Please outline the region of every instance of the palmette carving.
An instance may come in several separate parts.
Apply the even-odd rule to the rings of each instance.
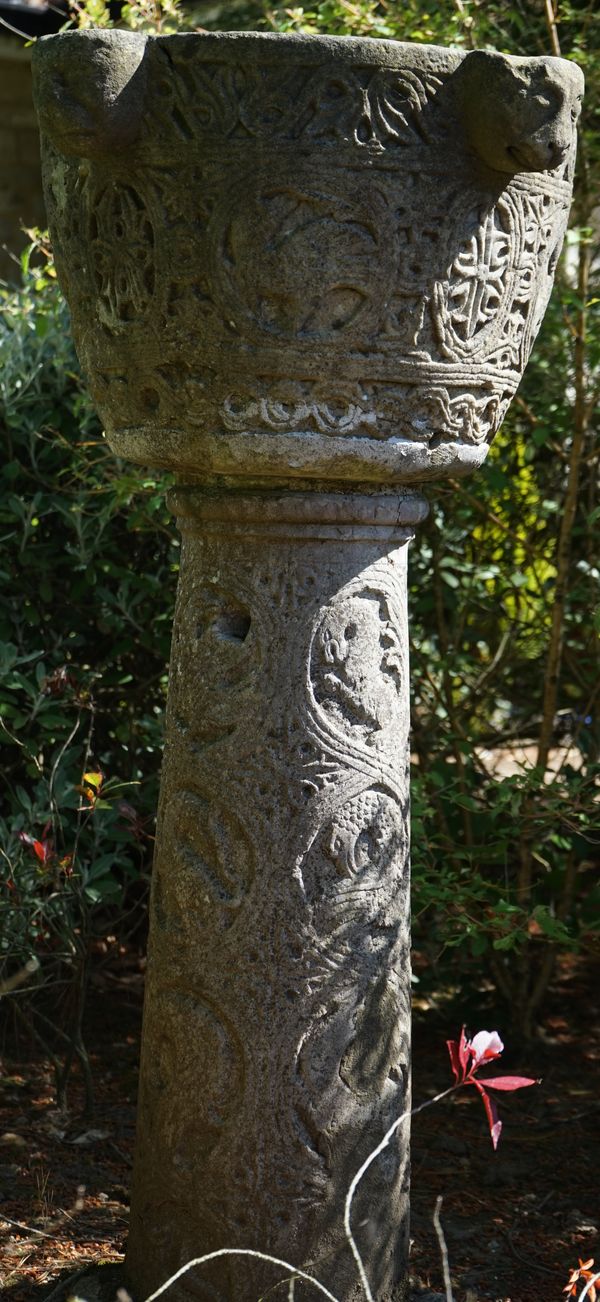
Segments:
[[[200,459],[208,471],[236,473],[239,439],[258,472],[269,466],[277,438],[295,438],[292,473],[345,478],[376,463],[379,477],[404,480],[480,463],[515,391],[545,308],[568,217],[580,79],[577,68],[554,60],[513,60],[475,55],[385,43],[384,66],[377,67],[379,43],[303,45],[301,41],[175,37],[148,43],[137,74],[144,105],[131,146],[121,159],[91,156],[82,162],[62,151],[60,129],[46,152],[47,203],[59,267],[64,267],[79,350],[116,451],[189,469]],[[490,166],[494,148],[469,134],[470,95],[487,84],[502,91],[502,160]],[[335,445],[315,451],[315,435]],[[68,273],[70,263],[83,265],[77,280]]]
[[[151,219],[142,197],[132,185],[107,182],[105,188],[100,188],[89,216],[89,239],[90,259],[98,295],[99,318],[110,327],[117,321],[144,321],[152,307],[155,283],[154,247],[155,235]]]

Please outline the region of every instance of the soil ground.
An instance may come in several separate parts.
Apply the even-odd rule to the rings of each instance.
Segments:
[[[456,1038],[463,1020],[471,1034],[482,1028],[500,1030],[506,1045],[501,1071],[543,1077],[541,1086],[499,1097],[504,1129],[497,1153],[492,1150],[481,1101],[474,1089],[467,1089],[416,1116],[413,1123],[412,1282],[414,1302],[445,1302],[438,1244],[432,1221],[437,1196],[443,1196],[441,1219],[449,1253],[454,1302],[560,1302],[569,1273],[580,1258],[600,1260],[600,979],[598,964],[574,959],[564,961],[548,998],[539,1035],[532,1043],[520,1045],[507,1017],[495,1009],[490,991],[473,991],[469,1007],[447,985],[414,1001],[414,1099],[416,1105],[451,1084],[445,1039]],[[92,1121],[79,1121],[83,1090],[75,1070],[70,1082],[68,1115],[57,1112],[51,1063],[10,1043],[10,1027],[3,1044],[0,1109],[0,1297],[3,1302],[42,1302],[65,1272],[76,1272],[89,1263],[120,1261],[126,1236],[134,1122],[143,975],[135,954],[127,953],[93,975],[85,1030],[95,1078],[96,1106]]]

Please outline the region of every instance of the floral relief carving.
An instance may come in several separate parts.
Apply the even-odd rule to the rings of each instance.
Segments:
[[[401,72],[378,72],[370,79],[367,90],[368,118],[371,124],[373,138],[382,146],[408,146],[417,144],[421,141],[429,143],[434,135],[442,139],[445,133],[441,120],[433,128],[431,111],[435,96],[443,84],[443,79],[432,74],[420,76],[408,69]],[[361,138],[357,131],[356,138]]]
[[[310,136],[325,143],[339,143],[349,140],[359,146],[373,145],[378,148],[408,146],[430,138],[423,116],[443,80],[432,75],[422,77],[409,70],[396,71],[358,72],[346,68],[333,75],[328,71],[319,71],[310,78],[288,120],[294,137]]]
[[[89,216],[89,237],[91,261],[97,290],[100,317],[109,324],[144,319],[152,302],[155,286],[154,230],[145,201],[135,186],[115,181],[109,181],[94,195]]]
[[[395,439],[416,448],[401,464],[408,475],[428,467],[440,446],[485,450],[516,388],[545,307],[568,212],[573,150],[564,150],[551,171],[501,175],[481,167],[460,124],[462,55],[422,50],[419,66],[377,67],[345,62],[336,67],[299,59],[283,70],[275,59],[255,62],[224,57],[197,42],[158,40],[149,46],[146,103],[138,146],[111,176],[105,159],[79,164],[58,154],[63,182],[49,185],[49,212],[61,265],[90,266],[72,303],[74,325],[107,428],[125,449],[145,436],[160,443],[159,431],[174,425],[223,437],[213,453],[216,469],[229,469],[233,440],[246,434],[323,436],[355,441],[355,465],[368,463],[371,445],[390,444],[386,463],[393,469]],[[105,332],[95,340],[89,326],[94,311]],[[265,169],[263,149],[277,150]]]
[[[453,358],[467,355],[479,346],[479,335],[495,321],[506,297],[514,249],[514,223],[505,204],[498,203],[496,207],[473,223],[474,229],[465,248],[457,254],[450,269],[446,296],[440,295],[438,310],[444,350]]]
[[[420,74],[409,69],[382,70],[341,68],[333,72],[328,68],[299,67],[282,75],[273,64],[266,74],[241,63],[234,65],[206,59],[200,63],[173,49],[167,62],[164,45],[158,42],[156,57],[162,68],[152,84],[150,122],[158,120],[185,141],[205,132],[226,138],[261,136],[273,139],[300,140],[307,137],[328,145],[349,141],[359,146],[375,145],[378,149],[410,146],[431,138],[434,131],[427,118],[431,116],[431,104],[445,77],[430,73]],[[441,114],[434,130],[438,138],[444,138],[446,131]]]

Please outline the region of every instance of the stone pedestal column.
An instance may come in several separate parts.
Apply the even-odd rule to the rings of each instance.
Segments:
[[[408,664],[406,610],[406,550],[412,527],[427,510],[419,497],[317,493],[209,495],[188,488],[174,498],[185,541],[173,640],[167,744],[163,771],[140,1099],[143,1133],[136,1169],[129,1267],[145,1288],[207,1245],[257,1247],[313,1269],[338,1297],[359,1299],[360,1291],[340,1223],[340,1196],[371,1147],[406,1103],[409,1084],[410,972],[408,852]],[[374,1168],[354,1213],[378,1297],[386,1297],[404,1269],[407,1225],[407,1153],[397,1149]],[[246,1260],[215,1264],[191,1289],[199,1295],[252,1299],[277,1280],[272,1268],[253,1271]]]
[[[405,579],[407,541],[427,507],[410,485],[478,467],[513,395],[545,307],[568,213],[581,76],[572,64],[364,40],[228,34],[147,39],[127,32],[91,32],[52,37],[35,50],[36,94],[43,134],[46,196],[59,273],[69,300],[78,350],[113,449],[122,456],[176,472],[173,504],[185,538],[174,637],[155,873],[128,1270],[139,1299],[190,1258],[223,1247],[261,1249],[313,1273],[343,1302],[363,1296],[342,1227],[344,1195],[355,1171],[409,1098],[408,673]],[[404,1297],[406,1261],[408,1140],[405,1134],[370,1170],[355,1203],[356,1234],[377,1302]],[[273,1269],[224,1258],[183,1278],[169,1295],[178,1301],[253,1302],[278,1280]]]

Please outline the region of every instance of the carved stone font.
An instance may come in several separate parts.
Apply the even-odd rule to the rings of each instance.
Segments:
[[[46,195],[59,270],[72,308],[74,332],[88,380],[114,449],[126,456],[198,475],[290,476],[394,483],[479,465],[516,389],[546,305],[569,210],[581,73],[575,65],[552,58],[520,59],[371,40],[238,34],[147,38],[133,33],[90,31],[44,42],[37,61],[37,105],[46,137]]]
[[[409,1100],[408,672],[405,579],[407,542],[427,507],[410,485],[478,467],[514,393],[545,309],[568,215],[582,77],[575,65],[550,58],[521,59],[362,39],[237,34],[148,37],[125,32],[87,31],[42,40],[34,52],[49,220],[80,357],[113,450],[131,460],[177,472],[173,503],[185,538],[173,640],[166,746],[154,875],[137,1146],[128,1268],[135,1299],[141,1300],[191,1257],[225,1248],[256,1248],[311,1272],[342,1302],[363,1297],[342,1224],[345,1191],[359,1166]],[[356,1198],[352,1221],[376,1302],[405,1296],[408,1148],[406,1131],[370,1170]],[[174,1302],[257,1302],[284,1274],[244,1258],[223,1257],[184,1276],[169,1293]],[[295,1284],[297,1302],[317,1295],[308,1284]]]

